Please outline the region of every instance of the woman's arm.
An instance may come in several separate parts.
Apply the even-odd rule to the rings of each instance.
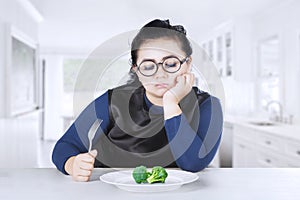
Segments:
[[[86,153],[88,148],[89,143],[87,135],[90,128],[97,118],[104,120],[101,124],[101,129],[99,128],[97,132],[93,141],[97,141],[97,139],[101,133],[106,132],[109,124],[108,100],[108,96],[107,92],[106,92],[91,103],[90,103],[78,117],[62,137],[58,141],[55,146],[52,155],[52,161],[56,166],[58,170],[65,174],[70,174],[70,170],[65,170],[71,168],[72,163],[71,162],[77,155],[82,153]],[[64,165],[67,164],[67,166]]]
[[[216,98],[211,96],[206,99],[199,107],[200,111],[200,117],[199,126],[197,132],[192,129],[184,114],[177,115],[165,121],[165,127],[171,150],[178,166],[184,170],[196,172],[201,170],[208,166],[214,157],[220,143],[222,131],[223,123],[223,116],[221,106],[219,100]]]

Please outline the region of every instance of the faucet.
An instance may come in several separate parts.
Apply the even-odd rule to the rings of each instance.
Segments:
[[[273,100],[272,100],[268,102],[266,106],[266,110],[269,111],[269,109],[270,105],[275,104],[277,104],[279,109],[279,117],[278,114],[275,118],[275,121],[282,122],[283,118],[283,109],[282,105],[279,101]],[[270,117],[271,120],[274,120],[272,119],[274,118]]]

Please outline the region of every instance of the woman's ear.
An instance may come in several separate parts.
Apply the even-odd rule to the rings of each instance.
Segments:
[[[190,72],[192,68],[192,57],[190,56],[187,62],[188,68],[188,72]]]
[[[131,68],[131,72],[136,73],[137,72],[137,68],[136,65],[132,65]]]

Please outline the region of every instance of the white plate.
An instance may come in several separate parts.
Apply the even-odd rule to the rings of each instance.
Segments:
[[[175,170],[167,169],[168,176],[166,179],[165,183],[155,183],[151,184],[147,183],[137,184],[133,178],[132,175],[132,170],[121,171],[111,172],[100,176],[100,180],[106,183],[115,185],[116,186],[121,189],[128,191],[135,192],[158,192],[174,190],[179,188],[184,184],[190,183],[195,181],[198,179],[198,175],[195,173],[188,172],[179,170]],[[147,171],[151,171],[150,169]]]

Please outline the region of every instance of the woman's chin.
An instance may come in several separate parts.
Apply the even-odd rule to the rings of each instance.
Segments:
[[[158,98],[163,98],[164,94],[168,91],[169,88],[165,87],[150,87],[146,88],[146,90],[147,91],[153,95],[154,96]]]
[[[154,96],[158,98],[163,98],[163,96],[167,91],[167,89],[156,89],[151,92],[150,93]]]

